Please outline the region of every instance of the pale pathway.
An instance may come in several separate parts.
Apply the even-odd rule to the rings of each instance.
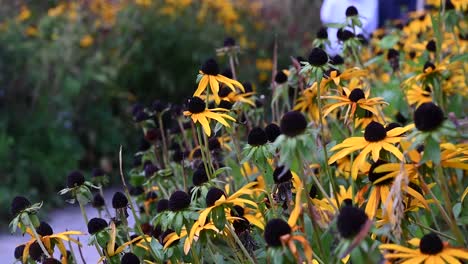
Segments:
[[[77,230],[87,234],[87,227],[81,214],[79,206],[70,205],[66,207],[52,212],[48,214],[48,219],[45,220],[50,224],[54,231],[54,234],[68,230]],[[0,234],[0,263],[14,263],[14,251],[15,247],[29,240],[29,235],[26,234],[23,238],[17,230],[17,233],[12,235],[5,233]],[[83,246],[82,250],[87,264],[92,264],[97,263],[99,256],[95,248],[87,245],[89,236],[88,234],[83,236],[78,236]],[[112,189],[104,192],[106,202],[113,215],[115,213],[111,206],[111,200],[114,193],[118,189]],[[89,218],[98,217],[97,210],[87,205],[86,211]],[[78,263],[82,263],[77,247],[74,245],[74,252],[78,260]],[[56,249],[55,252],[54,257],[59,258],[61,253]],[[129,217],[129,223],[133,226],[133,217]],[[130,209],[129,214],[131,215]]]

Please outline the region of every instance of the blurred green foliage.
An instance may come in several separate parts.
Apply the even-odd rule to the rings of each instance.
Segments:
[[[19,194],[25,195],[35,202],[42,200],[53,201],[52,205],[63,203],[56,194],[65,184],[67,172],[79,168],[86,171],[99,165],[102,158],[110,159],[116,168],[118,146],[123,145],[128,154],[136,150],[139,140],[132,124],[130,107],[138,99],[147,105],[156,98],[181,104],[194,90],[196,76],[200,66],[207,58],[216,56],[215,49],[221,47],[226,36],[234,36],[243,49],[241,65],[253,65],[250,69],[238,69],[242,80],[255,82],[262,72],[264,88],[267,88],[272,66],[256,70],[254,66],[258,57],[271,62],[274,38],[284,40],[293,36],[283,15],[291,16],[283,6],[283,2],[273,3],[268,7],[262,6],[262,1],[196,1],[186,0],[164,1],[123,0],[119,1],[94,0],[86,1],[34,1],[12,2],[0,7],[0,162],[0,215],[9,215],[9,203],[12,197]],[[288,45],[286,40],[279,48],[280,53],[296,55],[289,51],[298,49]],[[304,22],[292,30],[302,33],[312,28]],[[290,57],[278,58],[285,66]],[[229,65],[220,58],[220,65],[222,69]]]

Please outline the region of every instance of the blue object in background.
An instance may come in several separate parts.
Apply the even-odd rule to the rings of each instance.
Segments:
[[[378,27],[381,27],[385,25],[386,21],[398,19],[402,18],[402,8],[405,7],[405,12],[415,11],[416,9],[417,0],[379,0],[379,6],[378,10],[380,15],[378,16],[379,20]]]

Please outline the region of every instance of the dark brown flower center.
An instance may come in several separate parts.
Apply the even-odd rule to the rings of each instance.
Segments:
[[[428,61],[424,64],[423,71],[425,72],[430,68],[432,69],[430,70],[435,70],[436,66],[432,63]]]
[[[194,114],[200,113],[206,110],[206,105],[204,101],[201,98],[197,97],[192,97],[192,98],[188,100],[188,111]]]
[[[365,95],[362,89],[358,88],[352,90],[348,98],[353,102],[357,102],[361,99],[365,98]]]
[[[204,74],[211,75],[218,75],[219,73],[219,67],[215,59],[209,59],[203,64],[201,69]]]
[[[377,142],[382,140],[385,139],[386,135],[386,131],[383,125],[377,122],[373,121],[366,127],[364,137],[366,141],[371,142]]]
[[[414,122],[417,129],[421,131],[431,131],[437,129],[441,125],[444,120],[444,114],[440,107],[431,102],[422,104],[418,107],[414,113]]]
[[[420,240],[420,244],[419,246],[421,253],[425,254],[434,255],[435,255],[443,251],[443,245],[442,241],[437,234],[433,233],[431,233],[426,235]]]

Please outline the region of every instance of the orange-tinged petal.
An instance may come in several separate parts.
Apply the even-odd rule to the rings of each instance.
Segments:
[[[379,198],[380,196],[379,187],[374,187],[369,195],[368,201],[365,208],[365,212],[370,219],[373,219],[376,213],[378,205]]]

